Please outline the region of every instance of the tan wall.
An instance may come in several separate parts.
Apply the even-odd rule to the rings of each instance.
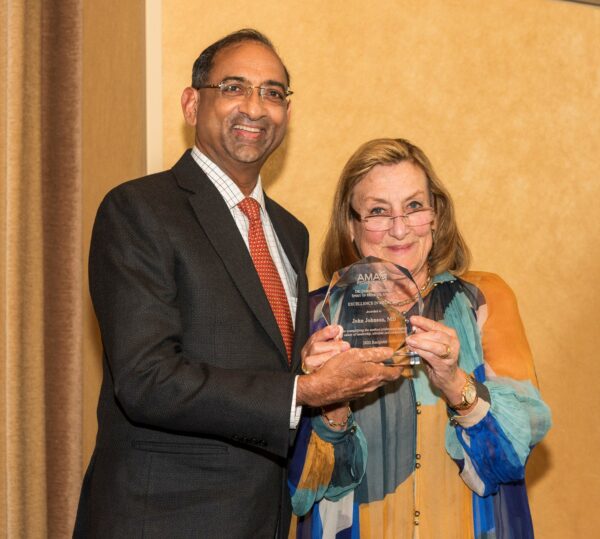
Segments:
[[[83,225],[84,280],[83,397],[84,402],[83,431],[84,446],[83,451],[84,463],[86,467],[94,444],[97,427],[96,408],[101,378],[101,350],[96,321],[89,298],[87,276],[87,261],[91,231],[97,207],[108,190],[122,181],[143,175],[145,171],[145,89],[144,0],[84,0],[83,57]]]
[[[534,353],[543,394],[553,409],[555,428],[531,458],[528,476],[537,535],[542,538],[589,537],[600,527],[600,518],[591,496],[600,486],[596,455],[600,447],[600,432],[592,422],[599,403],[597,395],[600,305],[598,200],[600,196],[600,8],[555,0],[498,0],[483,2],[464,0],[328,1],[198,2],[163,0],[163,66],[164,164],[170,166],[189,143],[179,108],[180,91],[189,83],[192,61],[205,46],[228,32],[246,26],[258,27],[273,39],[292,74],[293,123],[284,147],[273,157],[265,174],[269,193],[307,223],[312,237],[309,275],[313,286],[319,285],[318,257],[336,178],[349,155],[362,141],[379,136],[405,136],[425,149],[455,197],[463,231],[475,255],[474,267],[499,273],[515,288]]]

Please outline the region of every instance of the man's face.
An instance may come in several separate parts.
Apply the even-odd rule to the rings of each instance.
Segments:
[[[222,96],[219,89],[187,89],[189,100],[183,103],[186,120],[196,128],[196,146],[234,179],[243,172],[257,175],[266,159],[279,145],[284,137],[290,113],[289,103],[285,101],[280,105],[261,98],[256,88],[250,96],[232,97]],[[267,47],[257,42],[247,41],[223,49],[214,57],[214,64],[207,83],[213,86],[227,80],[253,86],[279,86],[288,88],[283,66],[276,54]]]

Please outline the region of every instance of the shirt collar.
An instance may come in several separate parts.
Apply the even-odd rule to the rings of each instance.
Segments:
[[[230,210],[238,205],[245,197],[235,182],[216,164],[204,154],[194,145],[191,153],[192,157],[218,190],[224,199]],[[264,194],[262,188],[262,182],[259,174],[255,187],[249,196],[257,201],[264,212],[265,207]]]

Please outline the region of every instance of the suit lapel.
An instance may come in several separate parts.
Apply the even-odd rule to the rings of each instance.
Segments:
[[[188,192],[189,200],[198,221],[242,296],[280,352],[283,360],[287,366],[287,355],[280,331],[247,248],[225,202],[219,192],[193,159],[188,150],[173,168],[178,184]]]
[[[279,240],[289,260],[297,275],[297,289],[296,291],[298,300],[297,304],[295,320],[295,334],[292,358],[292,370],[294,371],[300,362],[300,351],[307,337],[306,330],[306,323],[308,315],[308,294],[301,292],[307,290],[307,282],[305,270],[305,261],[300,258],[301,256],[291,237],[289,229],[286,223],[289,218],[284,215],[280,208],[265,195],[265,204],[270,218]]]

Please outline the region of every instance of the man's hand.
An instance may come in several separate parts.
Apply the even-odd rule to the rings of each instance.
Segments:
[[[388,382],[398,379],[402,373],[403,367],[395,366],[387,366],[379,364],[392,356],[393,350],[387,347],[382,348],[352,349],[342,352],[328,359],[317,371],[312,374],[299,377],[297,387],[297,404],[317,407],[351,400],[369,393]]]

